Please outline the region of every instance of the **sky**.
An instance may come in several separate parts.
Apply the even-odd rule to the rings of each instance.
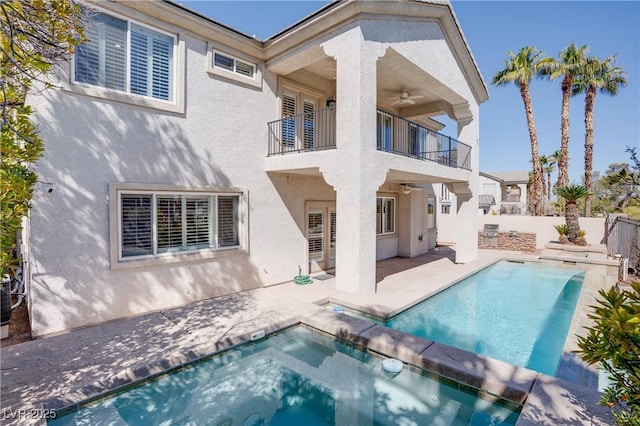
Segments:
[[[457,1],[453,0],[452,5],[465,37],[488,88],[490,99],[480,106],[480,167],[483,172],[531,170],[531,149],[522,99],[517,86],[493,87],[491,78],[503,68],[509,51],[516,52],[524,46],[535,46],[547,56],[555,57],[571,43],[589,46],[588,54],[602,58],[617,55],[616,65],[627,71],[628,85],[614,97],[598,93],[594,111],[595,132],[593,170],[604,174],[610,163],[629,162],[629,154],[625,152],[626,146],[640,150],[640,1]],[[326,1],[222,1],[200,0],[179,2],[184,6],[240,31],[264,40],[329,3]],[[530,84],[540,155],[550,155],[560,148],[560,123],[561,93],[559,81],[535,80]],[[581,183],[584,172],[584,94],[571,98],[569,154],[569,178],[572,183]],[[447,125],[441,132],[455,138],[456,124],[442,115],[435,118]]]

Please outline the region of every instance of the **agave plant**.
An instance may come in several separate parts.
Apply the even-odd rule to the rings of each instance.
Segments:
[[[578,206],[577,201],[582,198],[586,197],[590,193],[586,187],[579,185],[565,185],[557,188],[557,195],[561,197],[566,201],[565,210],[565,216],[566,224],[569,229],[567,236],[570,242],[574,242],[578,236],[580,229],[578,217]]]
[[[560,236],[564,236],[568,235],[569,231],[570,231],[568,225],[566,224],[557,224],[559,225],[554,225],[554,227]]]

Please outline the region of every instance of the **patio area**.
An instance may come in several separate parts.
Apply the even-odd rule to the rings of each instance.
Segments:
[[[301,323],[389,356],[395,357],[524,405],[517,425],[573,423],[578,424],[611,424],[608,410],[595,404],[599,396],[595,390],[498,361],[393,331],[366,321],[332,312],[319,305],[330,302],[387,315],[397,312],[506,256],[516,259],[535,260],[534,256],[513,252],[481,251],[477,260],[463,265],[452,263],[452,248],[443,248],[427,255],[412,259],[392,259],[378,263],[377,293],[366,295],[345,294],[334,290],[334,279],[318,280],[304,286],[288,283],[203,301],[186,306],[117,321],[2,348],[2,416],[4,424],[44,424],[42,402],[47,400],[46,408],[62,407],[114,387],[123,385],[249,340],[252,333],[262,329],[267,333]],[[586,281],[589,295],[605,282],[593,277]],[[571,332],[579,326],[575,320]]]

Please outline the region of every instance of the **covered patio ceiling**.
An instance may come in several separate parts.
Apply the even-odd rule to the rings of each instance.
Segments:
[[[376,91],[378,106],[404,117],[414,119],[422,119],[446,114],[454,120],[463,120],[470,115],[468,103],[464,98],[389,46],[384,56],[380,57],[377,62],[377,84]],[[298,71],[304,70],[327,80],[337,80],[336,61],[325,53],[319,45],[304,52],[289,58],[273,66],[274,71],[286,72],[285,76],[293,74]],[[412,100],[406,103],[398,102],[404,90]]]

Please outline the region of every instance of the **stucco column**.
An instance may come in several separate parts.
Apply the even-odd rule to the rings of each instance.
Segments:
[[[478,108],[472,110],[474,119],[458,121],[458,135],[457,139],[461,142],[471,146],[471,159],[470,163],[471,169],[468,185],[454,185],[457,202],[457,211],[455,232],[456,246],[456,263],[467,263],[477,258],[478,250],[478,240],[477,236],[479,215],[478,210],[479,176],[479,146],[478,141],[479,131]]]
[[[336,162],[322,166],[324,177],[336,190],[337,231],[336,252],[336,289],[351,293],[374,293],[376,288],[376,192],[385,179],[386,171],[375,165],[376,143],[376,61],[385,51],[384,45],[364,41],[359,28],[355,28],[323,44],[324,51],[335,58],[337,66],[336,93]]]

